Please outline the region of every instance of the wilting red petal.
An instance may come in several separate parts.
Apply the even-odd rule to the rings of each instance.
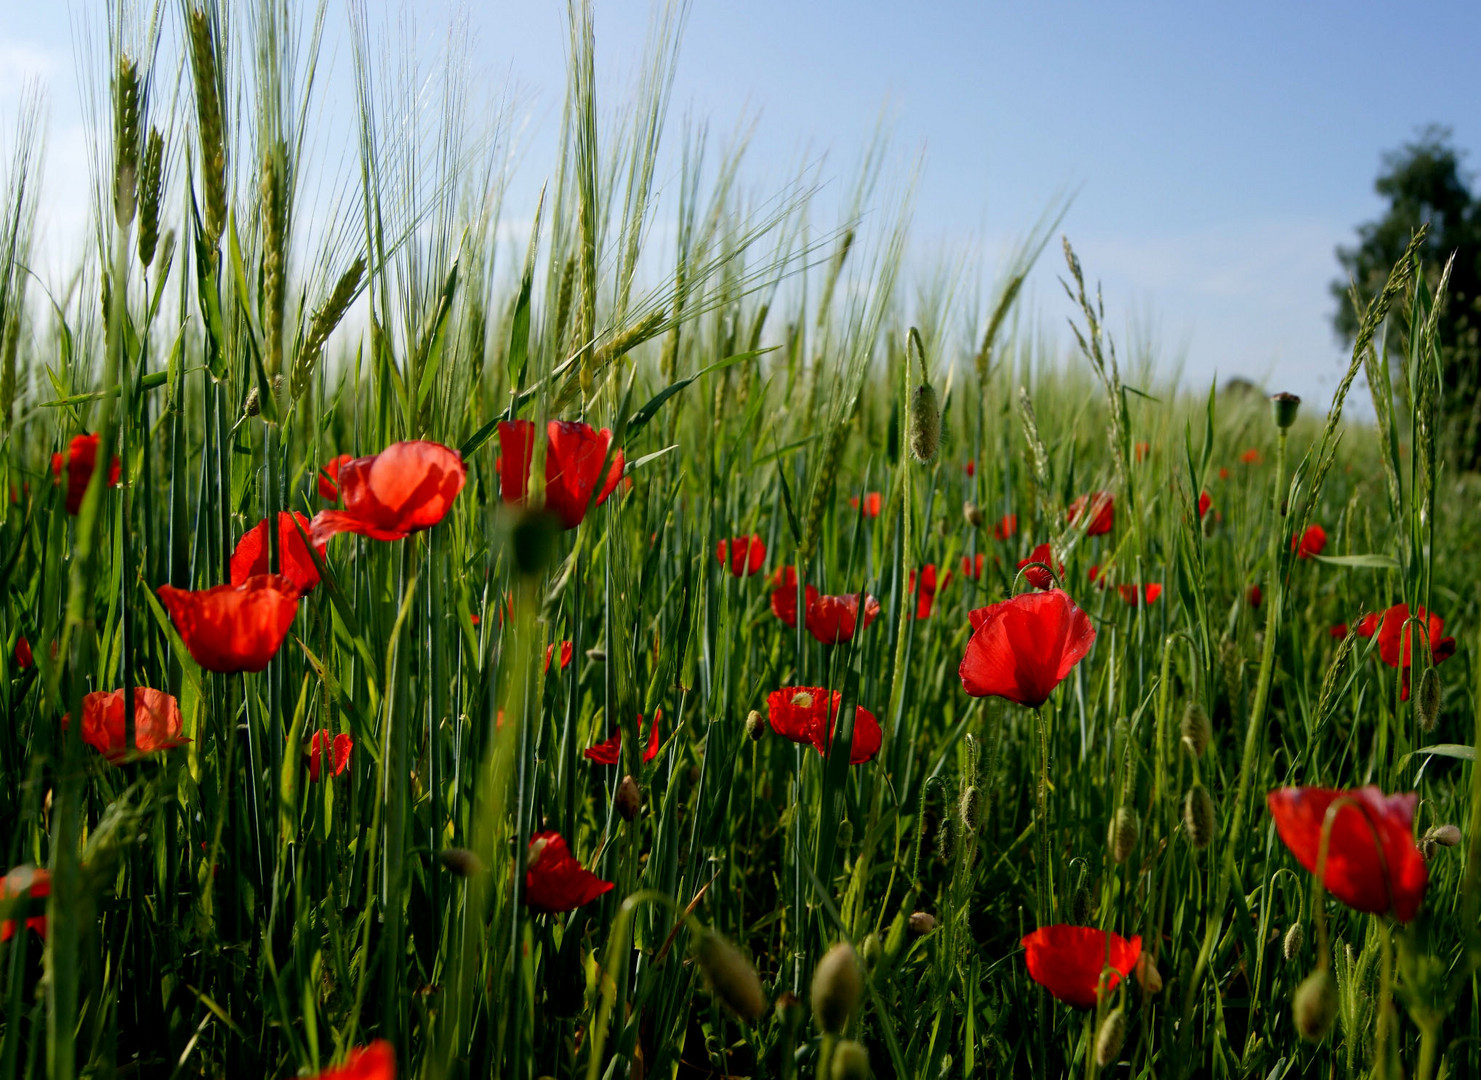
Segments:
[[[1383,613],[1377,629],[1380,658],[1387,666],[1407,668],[1411,665],[1411,641],[1410,610],[1407,604],[1399,604],[1391,607]],[[1432,663],[1437,664],[1453,655],[1455,647],[1453,638],[1443,638],[1444,619],[1421,608],[1416,612],[1420,625],[1418,632],[1422,648],[1427,641],[1430,646]]]
[[[840,596],[818,594],[809,587],[805,623],[808,630],[820,643],[836,644],[852,640],[856,631],[861,597],[859,593]],[[865,596],[863,600],[865,629],[879,615],[880,605],[873,596]]]
[[[340,493],[338,479],[341,467],[353,460],[353,456],[348,454],[341,454],[330,459],[320,470],[317,480],[317,490],[320,497],[331,502],[338,502]]]
[[[156,590],[191,656],[206,670],[225,673],[263,670],[281,646],[296,615],[298,592],[292,581],[281,575],[254,575],[239,585],[228,584],[200,591],[180,590],[166,584]]]
[[[560,670],[564,670],[569,666],[573,653],[573,644],[571,640],[560,641],[560,653],[559,666]],[[544,665],[544,671],[549,671],[556,647],[554,642],[547,646]]]
[[[589,760],[604,765],[619,765],[622,740],[622,731],[620,727],[607,739],[590,747],[583,751],[583,756]],[[646,746],[642,756],[643,763],[650,763],[657,755],[660,748],[660,731],[659,726],[662,716],[661,708],[656,710],[653,724],[648,729],[649,733]],[[640,740],[644,727],[644,717],[639,713],[638,720],[638,728]]]
[[[997,696],[1031,707],[1039,707],[1091,648],[1096,635],[1089,618],[1061,589],[1043,592],[1027,593],[969,614],[974,630],[958,671],[965,691],[972,696]]]
[[[0,879],[0,901],[9,901],[27,897],[32,902],[27,906],[41,913],[25,916],[24,921],[25,928],[36,931],[44,940],[47,932],[47,920],[44,909],[46,905],[35,903],[49,897],[51,890],[50,872],[46,869],[30,866],[16,866]],[[17,919],[8,919],[0,924],[0,942],[10,941],[16,931]]]
[[[99,442],[97,433],[73,436],[65,454],[57,453],[52,456],[52,470],[55,477],[60,478],[65,463],[67,474],[66,509],[71,516],[78,514],[96,464]],[[115,455],[111,462],[108,479],[108,486],[117,486],[120,478],[120,461]]]
[[[623,478],[624,458],[621,449],[614,452],[606,478],[602,483],[601,470],[611,439],[611,432],[607,429],[595,430],[586,423],[550,421],[547,426],[549,444],[546,457],[546,508],[560,519],[566,529],[580,526],[595,493],[595,505],[603,503]]]
[[[750,576],[758,573],[764,563],[766,548],[759,534],[754,534],[750,537],[740,536],[728,541],[722,540],[718,541],[716,550],[717,560],[723,565],[729,562],[728,569],[734,577]]]
[[[581,866],[571,854],[565,841],[557,832],[547,831],[534,834],[530,841],[525,882],[525,903],[535,912],[552,913],[569,911],[591,902],[612,889],[615,883],[603,880]]]
[[[821,754],[826,754],[841,706],[842,693],[819,687],[784,687],[767,695],[770,726],[780,735],[794,742],[811,745]],[[882,732],[874,715],[862,706],[855,706],[853,735],[850,751],[850,764],[860,764],[871,760],[879,751],[882,741]]]
[[[135,686],[133,696],[134,705],[135,749],[142,754],[175,748],[191,740],[181,737],[182,719],[177,700],[173,696],[151,688]],[[84,695],[81,739],[100,752],[111,762],[118,762],[130,753],[126,740],[126,721],[123,689],[109,692],[99,691]],[[61,723],[64,730],[69,726],[70,716],[64,716]]]
[[[1408,922],[1417,913],[1427,886],[1427,866],[1412,836],[1413,813],[1418,800],[1417,792],[1385,797],[1375,785],[1347,791],[1317,788],[1288,787],[1270,792],[1266,801],[1281,839],[1304,868],[1313,873],[1317,871],[1322,832],[1327,813],[1337,800],[1345,800],[1334,813],[1322,883],[1329,893],[1356,911],[1393,914],[1400,922]]]
[[[1102,535],[1110,532],[1114,526],[1114,499],[1112,493],[1107,491],[1099,491],[1077,497],[1070,505],[1068,512],[1069,522],[1077,526],[1088,517],[1089,523],[1086,529],[1086,536]]]
[[[364,1047],[352,1049],[344,1064],[318,1074],[309,1080],[396,1080],[396,1062],[394,1050],[387,1040],[377,1040]]]
[[[1054,587],[1054,575],[1043,567],[1056,565],[1057,573],[1062,578],[1064,571],[1063,565],[1053,563],[1051,544],[1043,543],[1033,549],[1028,557],[1018,562],[1017,569],[1024,571],[1024,577],[1034,589],[1044,590]],[[1043,566],[1031,566],[1035,563],[1043,564]]]
[[[382,541],[398,540],[442,522],[466,480],[466,468],[458,452],[431,441],[397,442],[376,455],[345,462],[339,470],[339,483],[344,509],[320,511],[312,520],[311,535],[317,546],[340,532],[351,532]]]
[[[1021,940],[1030,977],[1050,992],[1056,999],[1079,1008],[1094,1009],[1102,992],[1102,977],[1104,971],[1104,993],[1110,993],[1135,967],[1141,957],[1141,937],[1135,936],[1128,940],[1117,934],[1090,927],[1057,924],[1040,928]]]
[[[1327,535],[1324,529],[1318,524],[1311,524],[1299,539],[1293,536],[1291,543],[1292,550],[1297,552],[1298,558],[1306,559],[1320,554],[1325,548],[1327,541]]]
[[[279,512],[279,533],[280,573],[290,580],[301,595],[310,591],[320,582],[320,575],[304,537],[311,524],[308,518],[297,512]],[[240,585],[250,577],[270,573],[268,523],[265,519],[244,534],[233,553],[230,563],[230,580],[232,585]],[[317,544],[317,549],[321,558],[325,552],[325,545]]]

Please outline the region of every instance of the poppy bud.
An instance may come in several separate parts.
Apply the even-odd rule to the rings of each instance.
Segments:
[[[481,859],[472,851],[464,848],[448,848],[439,853],[438,858],[443,867],[458,876],[465,878],[473,877],[483,872],[484,866]]]
[[[1095,1050],[1097,1064],[1103,1068],[1108,1067],[1119,1059],[1125,1041],[1126,1029],[1126,1019],[1123,1010],[1118,1007],[1111,1011],[1105,1018],[1097,1034]]]
[[[585,654],[587,658],[595,662],[605,662],[607,658],[605,650],[598,648],[587,649]]]
[[[781,993],[775,1001],[774,1011],[778,1019],[788,1022],[795,1022],[800,1019],[802,1008],[802,1002],[792,991],[788,990]]]
[[[921,464],[931,464],[939,452],[941,436],[941,422],[938,398],[934,388],[928,383],[922,383],[915,388],[910,397],[909,445],[912,456]]]
[[[764,736],[766,728],[765,719],[759,711],[752,709],[746,718],[745,729],[748,736],[752,741],[758,741]]]
[[[1282,945],[1282,953],[1285,960],[1289,962],[1295,958],[1300,952],[1304,943],[1304,929],[1302,924],[1298,922],[1291,925],[1284,937]]]
[[[1328,969],[1324,967],[1309,975],[1298,987],[1293,998],[1293,1015],[1299,1032],[1306,1041],[1314,1043],[1322,1041],[1330,1031],[1335,1020],[1338,1006],[1337,990],[1334,978]]]
[[[760,1017],[766,1009],[766,1000],[760,980],[754,968],[741,952],[723,936],[712,930],[706,930],[700,937],[696,946],[696,958],[714,993],[741,1019],[754,1020]]]
[[[614,804],[623,819],[630,822],[635,818],[641,809],[642,799],[637,783],[631,775],[624,775],[618,786],[614,798]]]
[[[542,511],[527,511],[521,513],[510,529],[509,539],[515,567],[521,573],[527,575],[537,574],[544,569],[554,549],[555,535],[561,525],[553,516]]]
[[[1295,421],[1301,400],[1298,396],[1285,392],[1281,392],[1271,396],[1272,416],[1277,427],[1287,430]]]
[[[1074,925],[1089,925],[1094,922],[1094,905],[1091,891],[1082,883],[1077,886],[1072,895],[1071,906],[1071,920]]]
[[[1180,726],[1181,738],[1194,757],[1200,757],[1207,748],[1212,739],[1212,728],[1209,718],[1200,703],[1192,701],[1186,707]]]
[[[1213,801],[1206,788],[1199,782],[1195,782],[1186,794],[1184,806],[1184,821],[1189,837],[1195,848],[1201,849],[1206,848],[1213,838],[1217,825]]]
[[[850,819],[845,818],[838,824],[835,837],[836,848],[841,851],[846,851],[852,845],[854,827]]]
[[[928,912],[918,911],[911,914],[908,921],[908,926],[911,933],[918,936],[923,936],[933,931],[936,926],[936,918]]]
[[[1155,962],[1150,955],[1144,952],[1138,961],[1134,973],[1138,983],[1146,996],[1153,996],[1159,993],[1163,986],[1163,980]]]
[[[842,1040],[834,1048],[830,1070],[831,1080],[868,1080],[871,1075],[867,1051],[860,1043],[850,1040]]]
[[[1135,847],[1138,839],[1138,821],[1130,807],[1123,805],[1116,810],[1109,827],[1107,841],[1114,861],[1119,864],[1125,861]]]
[[[974,502],[966,501],[963,506],[963,516],[968,526],[975,529],[984,525],[985,517],[981,509]]]
[[[811,987],[811,999],[813,1015],[823,1032],[841,1035],[857,1005],[862,991],[862,982],[857,959],[853,947],[846,942],[838,942],[826,953],[816,967]]]
[[[1451,823],[1431,827],[1424,835],[1424,839],[1444,847],[1453,847],[1458,845],[1463,837],[1459,828]]]
[[[1439,719],[1442,693],[1442,687],[1436,667],[1431,667],[1425,670],[1420,682],[1416,699],[1417,720],[1421,729],[1426,732],[1434,731]]]
[[[872,971],[877,967],[883,956],[883,947],[878,934],[872,933],[864,939],[861,951],[861,955],[865,968]]]
[[[958,810],[963,829],[968,833],[975,833],[980,824],[981,814],[981,801],[978,789],[974,784],[963,789],[959,802]]]

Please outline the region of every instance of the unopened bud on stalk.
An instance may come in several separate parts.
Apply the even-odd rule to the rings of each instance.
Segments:
[[[1282,953],[1285,960],[1291,962],[1300,952],[1304,943],[1304,929],[1302,924],[1298,922],[1291,925],[1284,937],[1282,945]]]
[[[764,736],[766,728],[766,721],[759,711],[753,709],[748,714],[745,724],[746,735],[753,741],[758,741]]]
[[[1126,1019],[1123,1010],[1118,1007],[1111,1011],[1105,1018],[1097,1034],[1095,1051],[1097,1065],[1104,1069],[1116,1062],[1119,1058],[1124,1044],[1126,1032]]]
[[[1107,842],[1114,861],[1118,864],[1124,862],[1136,846],[1139,830],[1137,818],[1130,807],[1123,805],[1116,810],[1111,820],[1108,830]]]
[[[1195,782],[1186,794],[1184,806],[1184,821],[1190,840],[1197,849],[1207,848],[1215,833],[1216,827],[1215,809],[1212,798],[1201,782]]]
[[[447,848],[439,853],[438,858],[443,867],[458,876],[465,878],[473,877],[483,872],[484,866],[481,859],[472,851],[464,848]]]
[[[598,648],[591,648],[586,650],[585,654],[587,658],[595,662],[601,663],[606,661],[607,655],[604,649]]]
[[[908,920],[908,928],[911,933],[917,936],[923,936],[931,932],[935,929],[937,922],[934,916],[927,912],[918,911],[911,914]]]
[[[1442,847],[1455,847],[1463,840],[1461,830],[1453,824],[1443,824],[1441,825],[1433,826],[1424,833],[1425,838]]]
[[[875,970],[883,956],[883,946],[877,933],[871,933],[865,939],[862,945],[861,954],[864,966],[868,970]]]
[[[975,785],[970,785],[963,790],[959,800],[958,812],[963,830],[968,833],[975,833],[981,823],[981,800],[979,790]]]
[[[795,1022],[800,1020],[803,1008],[801,1000],[791,990],[781,992],[774,1004],[774,1011],[778,1019],[788,1022]]]
[[[980,527],[984,524],[985,518],[983,511],[974,503],[970,501],[965,501],[963,507],[963,516],[968,526],[975,529]]]
[[[1092,895],[1089,889],[1082,883],[1077,885],[1072,895],[1071,904],[1071,920],[1076,925],[1090,925],[1094,920],[1094,908]]]
[[[835,839],[837,849],[846,852],[852,844],[854,827],[850,819],[845,818],[838,824]]]
[[[1275,424],[1282,429],[1287,429],[1292,426],[1296,418],[1301,400],[1298,396],[1285,392],[1281,392],[1271,396],[1272,414]]]
[[[832,947],[818,963],[811,985],[812,1011],[818,1025],[825,1033],[841,1035],[857,1005],[862,991],[862,981],[857,958],[851,945],[846,942],[839,942]]]
[[[641,809],[642,801],[641,794],[635,779],[630,775],[624,775],[618,786],[614,798],[614,805],[623,819],[630,822],[635,818]]]
[[[832,1080],[868,1080],[871,1075],[867,1051],[861,1044],[852,1040],[842,1040],[834,1048],[830,1071]]]
[[[1138,983],[1146,996],[1153,996],[1159,993],[1163,986],[1163,980],[1155,962],[1148,953],[1143,953],[1139,959],[1134,973]]]
[[[1337,987],[1330,971],[1325,967],[1309,975],[1298,987],[1293,998],[1293,1015],[1301,1037],[1312,1044],[1322,1041],[1330,1031],[1335,1020],[1338,1006]]]
[[[1199,702],[1193,701],[1186,706],[1180,725],[1180,732],[1182,740],[1194,757],[1201,757],[1212,740],[1212,727],[1207,714]]]
[[[739,1018],[754,1021],[764,1013],[767,1003],[759,977],[754,968],[741,952],[723,936],[712,930],[707,930],[700,936],[696,946],[696,959],[712,990]]]
[[[1416,699],[1416,712],[1419,725],[1424,732],[1434,732],[1439,719],[1442,694],[1442,686],[1436,667],[1427,668],[1421,678]]]
[[[941,437],[941,423],[939,403],[935,390],[927,381],[915,387],[910,397],[909,414],[909,445],[912,456],[921,464],[931,464],[939,452]]]

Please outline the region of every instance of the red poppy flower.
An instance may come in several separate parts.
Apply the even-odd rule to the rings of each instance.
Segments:
[[[333,458],[322,467],[317,477],[317,489],[320,497],[331,502],[338,502],[340,497],[340,490],[338,481],[340,470],[344,465],[354,460],[351,454],[342,454]]]
[[[795,567],[787,566],[778,568],[769,579],[772,590],[770,601],[771,608],[774,614],[789,627],[795,627],[797,614],[797,577]],[[805,591],[805,602],[810,606],[818,591],[809,584]]]
[[[1056,999],[1078,1008],[1095,1008],[1102,992],[1109,993],[1136,967],[1141,955],[1142,943],[1139,935],[1126,940],[1117,934],[1090,927],[1058,924],[1040,928],[1021,939],[1030,977],[1050,992]]]
[[[878,517],[881,511],[882,499],[881,492],[868,492],[863,497],[863,513],[864,517],[873,519]],[[852,496],[850,500],[850,506],[857,511],[860,507],[860,496]]]
[[[993,530],[994,538],[998,540],[1007,540],[1017,533],[1017,514],[1005,514],[994,526]]]
[[[1291,545],[1292,550],[1297,552],[1298,558],[1306,559],[1319,554],[1324,550],[1327,542],[1327,535],[1324,529],[1318,524],[1311,524],[1299,539],[1293,535]]]
[[[982,572],[984,559],[984,553],[978,553],[974,556],[962,555],[961,571],[963,576],[975,580],[980,580]]]
[[[99,443],[99,435],[95,434],[73,436],[65,453],[53,453],[51,465],[55,480],[59,482],[64,466],[67,472],[66,510],[71,516],[78,514],[95,466]],[[117,487],[120,476],[120,460],[113,456],[108,477],[108,486]]]
[[[1241,461],[1246,464],[1258,464],[1261,460],[1261,456],[1259,450],[1255,448],[1248,448],[1241,456]]]
[[[1329,631],[1331,637],[1338,639],[1345,638],[1349,632],[1348,624],[1344,623],[1333,624]]]
[[[865,629],[879,614],[881,609],[876,597],[858,593],[839,596],[818,594],[809,587],[805,624],[809,632],[822,644],[836,644],[852,640],[857,629],[861,597],[864,612],[863,625]]]
[[[565,840],[557,832],[545,831],[534,834],[531,838],[528,852],[525,885],[525,903],[534,911],[544,913],[566,912],[585,905],[614,888],[614,883],[603,880],[581,866],[571,854]]]
[[[559,670],[564,670],[569,666],[573,653],[573,643],[569,640],[560,642]],[[547,673],[550,668],[556,647],[555,642],[547,645],[544,665],[544,669]]]
[[[615,733],[607,739],[584,750],[582,755],[587,759],[600,764],[609,765],[619,765],[622,740],[622,731],[620,726]],[[659,725],[662,715],[661,708],[655,711],[654,721],[650,727],[646,745],[641,758],[645,764],[651,762],[658,754],[660,747],[660,736]],[[640,740],[644,727],[644,717],[639,713],[638,720],[638,728]]]
[[[1069,505],[1068,516],[1071,524],[1078,525],[1088,516],[1089,522],[1085,532],[1089,536],[1102,535],[1110,532],[1114,526],[1114,499],[1112,493],[1107,491],[1099,491],[1078,497]]]
[[[29,642],[25,637],[21,636],[17,640],[14,650],[14,659],[18,669],[25,670],[31,668],[34,662],[33,654]]]
[[[1212,506],[1211,497],[1207,491],[1201,491],[1198,502],[1198,515],[1201,520]]]
[[[958,671],[964,690],[973,697],[998,696],[1033,708],[1042,705],[1071,670],[1088,652],[1097,636],[1088,616],[1061,590],[1027,593],[970,613],[973,632]]]
[[[1372,638],[1379,628],[1381,617],[1381,613],[1369,613],[1362,616],[1357,625],[1357,633],[1364,638]]]
[[[264,670],[283,642],[297,612],[298,593],[293,582],[282,575],[254,575],[239,585],[228,584],[200,591],[181,590],[165,584],[156,590],[191,656],[206,670],[224,673]]]
[[[364,1047],[352,1049],[343,1065],[321,1072],[310,1080],[396,1080],[396,1062],[394,1050],[387,1040],[377,1040]]]
[[[604,481],[600,473],[611,443],[611,430],[603,428],[599,431],[584,423],[551,420],[546,424],[547,444],[545,463],[545,508],[560,520],[564,528],[573,529],[581,524],[590,505],[603,503],[622,480],[625,461],[622,450],[615,450]],[[535,425],[528,419],[498,424],[501,455],[499,466],[501,495],[506,503],[523,504],[527,498],[529,476],[534,447]]]
[[[1227,467],[1220,467],[1218,471],[1219,478],[1222,480],[1227,480],[1229,476],[1229,472]]]
[[[1353,790],[1289,787],[1269,792],[1266,801],[1281,839],[1304,868],[1316,874],[1324,822],[1331,806],[1341,798],[1331,828],[1322,883],[1329,893],[1356,911],[1393,914],[1400,922],[1408,922],[1417,912],[1427,887],[1427,866],[1412,836],[1413,813],[1419,797],[1416,792],[1385,797],[1375,785]]]
[[[1097,584],[1099,588],[1104,588],[1106,582],[1101,579],[1099,564],[1093,564],[1089,567],[1088,574],[1088,578],[1091,583]]]
[[[758,573],[764,564],[766,551],[764,544],[759,534],[754,534],[750,537],[740,536],[728,541],[722,540],[718,541],[716,551],[717,561],[725,565],[729,556],[729,571],[734,577],[750,576]]]
[[[189,741],[181,736],[182,719],[177,700],[173,696],[151,688],[136,686],[133,693],[134,707],[135,749],[142,754],[175,748]],[[102,753],[110,762],[117,762],[128,755],[123,689],[109,692],[99,691],[86,694],[83,699],[82,740]],[[61,725],[65,731],[69,725],[70,716],[64,715]]]
[[[938,581],[936,565],[927,563],[918,576],[916,571],[910,571],[908,578],[908,592],[916,597],[916,620],[927,619],[931,614],[937,592],[949,583],[951,575],[949,569]]]
[[[1161,596],[1162,588],[1161,583],[1149,583],[1140,591],[1136,585],[1125,584],[1118,586],[1118,592],[1124,603],[1133,608],[1138,607],[1145,596],[1145,603],[1149,605],[1157,600]]]
[[[290,581],[301,595],[310,591],[320,582],[320,574],[303,537],[311,525],[309,519],[297,512],[280,512],[278,519],[280,573]],[[270,573],[268,523],[265,519],[244,534],[233,553],[230,563],[230,580],[232,585],[240,585],[250,577]],[[324,555],[326,549],[323,542],[315,545],[320,556]]]
[[[975,460],[967,460],[965,467],[966,475],[972,478],[975,474]]]
[[[1149,442],[1142,441],[1135,444],[1135,461],[1140,462],[1146,460],[1150,452],[1150,446]]]
[[[327,751],[330,758],[330,776],[337,777],[342,775],[348,766],[353,748],[353,740],[348,733],[340,733],[331,737],[328,731],[316,731],[312,737],[310,747],[309,776],[311,781],[316,782],[321,778],[322,760]]]
[[[50,896],[50,874],[46,869],[29,866],[19,866],[10,870],[0,881],[0,902],[29,898],[32,902],[29,907],[41,913],[24,916],[25,929],[34,930],[44,939],[47,932],[47,919],[43,904],[34,903]],[[0,926],[0,943],[11,940],[17,929],[17,919],[6,919]]]
[[[1377,631],[1380,657],[1387,666],[1407,668],[1411,665],[1411,642],[1410,610],[1407,604],[1397,604],[1383,612]],[[1443,637],[1444,619],[1421,608],[1416,613],[1421,626],[1418,631],[1421,647],[1427,642],[1430,648],[1432,663],[1438,664],[1455,654],[1455,641],[1453,637]]]
[[[1246,591],[1246,599],[1248,606],[1253,609],[1257,609],[1261,607],[1263,600],[1263,593],[1260,584],[1251,584]]]
[[[430,440],[394,443],[379,454],[342,463],[337,475],[344,510],[322,510],[313,517],[311,532],[314,543],[319,546],[338,533],[353,532],[380,541],[400,540],[414,532],[433,527],[444,519],[466,479],[466,468],[458,452]]]
[[[1049,589],[1054,586],[1054,575],[1041,566],[1033,566],[1029,564],[1039,563],[1049,566],[1055,565],[1052,558],[1052,552],[1050,543],[1043,543],[1034,548],[1028,557],[1018,562],[1017,569],[1025,571],[1024,577],[1033,588],[1041,590]],[[1063,564],[1057,564],[1057,573],[1062,578],[1064,571]]]
[[[770,726],[780,735],[794,742],[813,746],[820,754],[826,754],[838,717],[842,693],[819,687],[784,687],[767,695]],[[882,732],[875,716],[861,706],[856,706],[853,736],[850,752],[850,764],[860,764],[871,760],[881,748]]]

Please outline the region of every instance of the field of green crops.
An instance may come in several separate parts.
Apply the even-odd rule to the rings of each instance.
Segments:
[[[95,173],[91,254],[59,283],[32,274],[42,139],[39,99],[4,121],[11,156],[0,185],[0,892],[0,1077],[652,1077],[1459,1077],[1481,1075],[1481,778],[1472,765],[1478,734],[1477,480],[1449,468],[1440,434],[1443,270],[1406,255],[1369,309],[1344,378],[1330,402],[1180,388],[1111,330],[1125,322],[1061,234],[1059,206],[1033,224],[999,276],[922,264],[909,240],[910,186],[877,146],[825,208],[814,175],[754,188],[744,150],[667,121],[678,8],[660,8],[636,90],[599,99],[590,7],[575,0],[558,152],[532,205],[503,203],[504,131],[477,127],[455,64],[418,84],[392,30],[352,3],[351,97],[322,96],[317,8],[285,0],[99,6],[88,58]],[[336,183],[310,182],[310,150],[325,129],[353,134]],[[1031,312],[1018,303],[1029,268],[1051,261],[1066,288]]]

